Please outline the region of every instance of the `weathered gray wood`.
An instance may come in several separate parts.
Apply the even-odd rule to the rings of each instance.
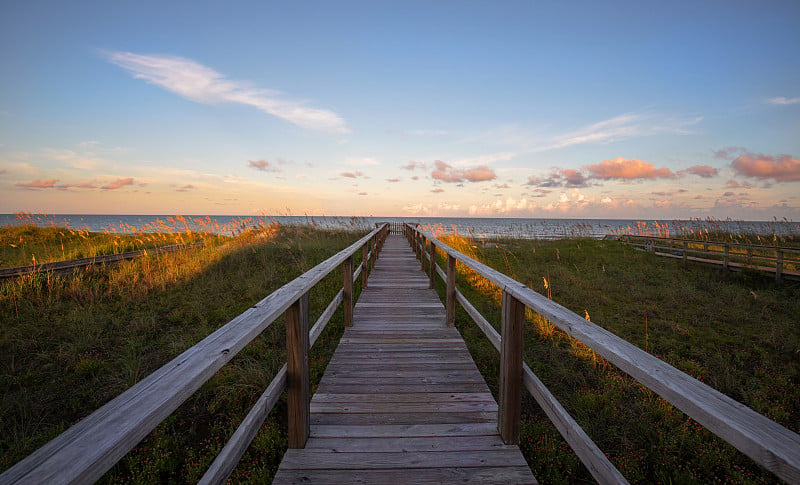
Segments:
[[[353,257],[351,256],[342,262],[343,280],[343,298],[344,318],[345,326],[348,327],[352,326],[353,318]]]
[[[482,331],[487,338],[499,352],[501,349],[501,336],[494,328],[475,308],[464,296],[458,289],[456,294],[457,300],[468,314]]]
[[[454,326],[455,320],[455,305],[456,301],[455,292],[455,283],[456,275],[455,266],[456,260],[452,255],[448,254],[447,259],[447,269],[446,292],[446,320],[447,326],[451,327]]]
[[[432,237],[439,249],[463,263],[498,286],[621,369],[687,414],[711,431],[789,483],[800,483],[800,436],[649,354],[507,276],[454,250]],[[727,244],[724,263],[727,267]]]
[[[307,292],[286,311],[287,373],[287,405],[289,444],[289,448],[303,448],[310,432],[310,404],[309,347],[308,309],[309,297]]]
[[[487,478],[483,470],[492,469],[492,477],[514,477],[512,482],[531,483],[535,482],[517,446],[505,446],[497,433],[497,405],[473,361],[457,329],[446,326],[446,310],[429,285],[429,277],[422,272],[407,245],[400,246],[390,237],[369,278],[369,285],[354,308],[353,326],[347,328],[311,402],[311,434],[305,449],[288,452],[275,477],[275,483],[291,483],[294,479],[338,480],[344,477],[329,475],[339,469],[370,483],[381,483],[390,467],[404,470],[402,482],[423,482],[430,476],[446,482],[456,479]],[[421,257],[427,257],[420,237],[411,238]],[[441,470],[433,476],[428,474],[428,468]],[[398,449],[398,443],[404,443],[408,447]],[[316,444],[316,440],[325,440],[325,445]]]
[[[281,368],[227,443],[198,483],[203,485],[224,483],[235,468],[241,457],[245,452],[273,407],[286,387],[287,364]]]
[[[413,476],[409,470],[401,469],[361,470],[357,469],[339,470],[279,470],[273,483],[299,484],[316,483],[331,485],[339,484],[348,485],[355,483],[383,483],[387,484],[396,483],[409,483],[410,478],[416,484],[435,484],[450,483],[492,485],[525,484],[537,484],[536,480],[531,476],[530,471],[525,465],[519,467],[453,468],[413,468]]]
[[[315,343],[329,322],[336,310],[343,300],[343,290],[340,290],[325,310],[320,316],[309,332],[309,346],[313,348]]]
[[[627,484],[628,482],[614,466],[574,419],[569,414],[526,364],[523,364],[523,382],[527,389],[547,415],[561,434],[578,456],[597,482],[601,484]]]
[[[504,291],[502,297],[502,326],[499,385],[498,414],[498,428],[501,437],[506,444],[518,444],[520,435],[522,373],[523,332],[524,322],[524,306],[515,297]]]
[[[527,464],[517,449],[498,449],[500,450],[455,451],[419,452],[394,452],[330,453],[324,450],[305,450],[301,453],[294,450],[288,450],[281,464],[281,468],[310,470],[317,469],[349,469],[414,468],[482,467],[526,466]]]
[[[433,241],[431,239],[430,243],[429,264],[429,288],[435,288],[436,262],[436,247]]]
[[[266,328],[295,301],[339,265],[342,261],[377,234],[377,229],[350,246],[274,292],[150,375],[0,475],[0,483],[54,483],[91,482],[97,479],[171,413],[246,345]]]

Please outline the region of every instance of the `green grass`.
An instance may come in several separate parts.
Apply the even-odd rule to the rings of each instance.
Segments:
[[[359,233],[273,225],[228,239],[206,236],[212,243],[180,252],[149,256],[111,266],[96,266],[68,277],[35,273],[0,283],[0,442],[0,470],[6,469],[275,290],[358,239]],[[196,482],[285,360],[283,320],[278,320],[220,371],[111,470],[101,481],[115,483]],[[286,447],[285,404],[279,403],[233,476],[241,483],[260,483],[270,480]],[[316,383],[343,330],[341,316],[337,314],[312,351],[311,372]],[[311,317],[315,320],[341,286],[341,273],[336,271],[311,291]],[[52,229],[27,229],[25,233],[38,245],[37,235],[53,244]],[[0,237],[7,231],[18,234],[18,228],[1,228]]]
[[[482,244],[451,236],[442,240],[522,282],[621,337],[794,431],[800,430],[800,331],[796,317],[800,312],[799,286],[794,282],[778,286],[767,276],[750,272],[725,276],[719,269],[693,265],[684,268],[679,262],[641,252],[616,242],[585,239],[550,241],[504,240]],[[632,483],[778,483],[776,478],[676,409],[539,316],[531,313],[526,327],[525,360],[612,461]],[[534,401],[524,400],[521,446],[536,477],[544,483],[581,483],[592,479]],[[459,310],[457,323],[490,386],[496,391],[499,356],[466,314]],[[463,274],[459,284],[466,295],[491,322],[499,323],[499,292],[484,280]]]

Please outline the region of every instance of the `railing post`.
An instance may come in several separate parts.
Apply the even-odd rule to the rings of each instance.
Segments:
[[[519,444],[521,411],[522,362],[523,342],[524,304],[504,290],[502,300],[501,347],[498,410],[498,431],[505,444]]]
[[[342,263],[343,273],[343,298],[344,322],[346,327],[351,327],[353,323],[353,271],[354,259],[352,255]]]
[[[448,254],[447,259],[447,274],[446,297],[446,325],[449,327],[453,327],[455,322],[455,310],[456,298],[455,283],[456,275],[455,266],[456,260],[452,255]]]
[[[304,448],[310,432],[310,392],[309,369],[309,316],[308,312],[309,296],[307,292],[285,311],[286,325],[287,359],[287,403],[288,425],[288,448]]]
[[[654,254],[655,252],[655,241],[656,240],[650,239],[649,244],[650,242],[649,250],[651,254]]]
[[[781,283],[782,279],[783,259],[783,251],[779,249],[776,252],[776,283]]]
[[[688,266],[687,265],[688,259],[688,242],[684,240],[683,243],[683,252],[682,259],[684,267]]]
[[[430,250],[429,254],[430,258],[429,265],[430,272],[429,277],[429,288],[433,289],[435,285],[436,263],[436,247],[432,239],[430,242]]]
[[[425,236],[421,235],[420,238],[421,247],[420,248],[420,267],[421,271],[425,272],[425,266],[426,266],[425,262],[426,244],[426,240]]]
[[[723,270],[728,273],[729,267],[729,245],[725,242],[723,249]]]
[[[748,266],[752,266],[753,253],[753,249],[748,247],[747,250],[747,264]]]
[[[365,244],[362,248],[362,290],[367,288],[368,280],[368,244]]]

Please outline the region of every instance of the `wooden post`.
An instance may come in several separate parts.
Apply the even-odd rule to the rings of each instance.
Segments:
[[[430,258],[429,270],[430,268],[429,281],[429,288],[433,289],[435,285],[436,263],[436,248],[432,239],[430,242],[430,250],[429,254]]]
[[[310,395],[309,360],[309,317],[308,313],[309,296],[307,292],[286,310],[287,374],[288,448],[304,448],[310,432]]]
[[[725,242],[723,249],[723,269],[726,273],[729,269],[729,245]]]
[[[367,288],[368,276],[368,244],[365,244],[362,250],[362,291]]]
[[[498,409],[498,431],[505,444],[519,444],[521,407],[522,365],[524,314],[525,306],[514,297],[504,291],[502,299],[501,350]]]
[[[447,274],[446,297],[446,325],[453,328],[455,320],[455,309],[456,299],[455,282],[456,276],[455,265],[456,261],[454,257],[448,254],[447,259]]]
[[[776,252],[776,283],[781,283],[782,279],[783,259],[783,251],[779,249]]]
[[[752,265],[753,251],[753,249],[748,247],[747,250],[747,262],[748,266]]]
[[[688,259],[688,242],[684,240],[683,243],[683,252],[682,259],[684,267],[687,266]]]
[[[421,246],[420,259],[421,271],[425,272],[425,255],[427,247],[426,246],[426,240],[425,236],[421,235],[420,238]]]
[[[353,323],[353,269],[354,259],[352,255],[342,263],[343,273],[343,298],[344,322],[346,327],[351,327]]]
[[[655,240],[651,239],[650,240],[650,245],[649,249],[651,254],[654,254],[655,252]]]

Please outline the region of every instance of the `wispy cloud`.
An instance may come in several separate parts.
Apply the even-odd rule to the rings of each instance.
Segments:
[[[780,97],[767,98],[767,103],[774,105],[778,105],[782,106],[800,104],[800,97],[790,98]]]
[[[469,169],[455,169],[448,164],[437,159],[434,163],[435,168],[431,174],[433,179],[451,183],[472,182],[479,182],[493,180],[497,178],[496,173],[490,168],[484,165]]]
[[[420,169],[424,170],[427,169],[427,165],[425,162],[417,161],[410,161],[406,164],[401,166],[400,168],[406,170],[413,170]]]
[[[114,190],[119,189],[125,186],[133,185],[135,180],[131,177],[128,178],[120,178],[109,184],[101,187],[101,189],[106,190]]]
[[[609,143],[636,137],[665,133],[686,134],[690,133],[689,127],[697,124],[702,121],[703,117],[678,118],[658,118],[654,115],[641,113],[627,113],[605,120],[601,121],[569,133],[555,137],[549,148],[555,149],[588,143]]]
[[[271,164],[267,161],[262,159],[263,160],[255,160],[257,161],[248,160],[248,167],[261,171],[268,172],[280,172],[281,170]]]
[[[696,175],[703,178],[711,178],[719,174],[717,169],[708,165],[696,165],[683,170],[678,171],[677,174],[678,176],[682,176],[686,174],[691,174]]]
[[[22,188],[33,189],[44,189],[57,188],[56,184],[59,179],[41,180],[37,180],[39,179],[26,183],[18,183],[14,185]]]
[[[668,178],[674,178],[675,174],[668,168],[657,168],[651,163],[636,159],[627,159],[620,157],[612,159],[606,159],[599,163],[587,166],[586,168],[593,178],[602,179],[645,179]]]
[[[341,178],[342,177],[349,178],[370,178],[360,171],[356,171],[354,172],[344,172],[340,173]]]
[[[731,165],[734,170],[741,175],[754,178],[767,179],[771,179],[777,182],[791,182],[800,181],[800,159],[793,158],[788,155],[783,155],[776,157],[760,154],[746,154],[740,156],[733,161]]]
[[[128,52],[106,52],[107,57],[110,62],[130,72],[134,77],[165,89],[197,103],[207,104],[234,103],[252,106],[264,112],[304,128],[334,133],[346,133],[350,131],[345,122],[338,114],[330,110],[309,107],[304,102],[283,98],[282,92],[254,87],[248,83],[230,79],[208,67],[186,58],[162,55],[145,55]]]

